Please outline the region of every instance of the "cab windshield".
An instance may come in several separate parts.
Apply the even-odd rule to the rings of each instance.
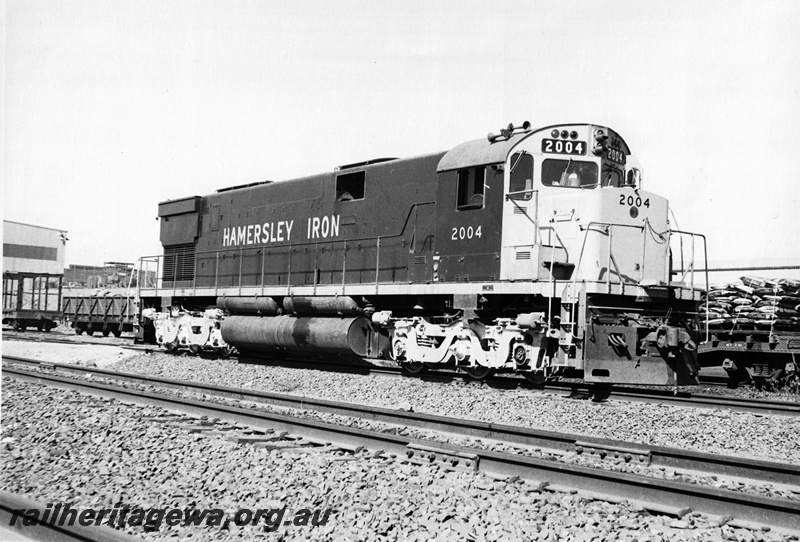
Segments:
[[[596,163],[577,160],[545,159],[542,165],[542,183],[546,186],[556,186],[572,188],[593,188],[598,185],[598,167]]]

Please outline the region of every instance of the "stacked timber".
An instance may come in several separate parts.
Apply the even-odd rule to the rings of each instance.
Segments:
[[[709,320],[709,326],[718,328],[759,329],[776,329],[800,331],[800,280],[786,279],[767,279],[750,276],[745,276],[739,281],[710,289],[701,307],[701,318]]]

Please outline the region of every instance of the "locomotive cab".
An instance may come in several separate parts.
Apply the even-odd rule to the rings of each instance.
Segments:
[[[501,280],[543,282],[549,284],[543,294],[551,341],[558,339],[559,348],[552,354],[552,368],[580,369],[588,382],[618,382],[668,384],[696,383],[696,321],[697,294],[670,286],[670,230],[667,200],[641,188],[641,171],[623,139],[610,129],[594,125],[568,125],[541,129],[529,135],[512,148],[504,165],[506,169]],[[671,352],[654,347],[668,328],[673,337]]]
[[[557,279],[599,280],[616,274],[616,281],[623,277],[629,282],[667,281],[665,258],[669,252],[653,245],[642,233],[650,227],[660,232],[667,230],[667,201],[661,197],[641,191],[639,168],[627,166],[631,158],[627,144],[611,130],[591,125],[574,125],[536,131],[515,146],[504,165],[507,172],[505,203],[503,211],[503,247],[501,280],[548,280],[553,273]],[[605,248],[597,246],[598,236],[588,232],[600,228],[613,228],[616,240]],[[638,244],[640,253],[631,259],[632,237],[643,237]],[[615,248],[623,246],[627,256],[609,261]],[[529,265],[528,259],[535,260],[536,266]],[[639,231],[624,231],[628,227]]]

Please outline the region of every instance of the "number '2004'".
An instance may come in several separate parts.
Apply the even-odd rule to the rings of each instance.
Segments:
[[[648,208],[650,207],[650,202],[648,198],[643,201],[641,197],[637,196],[629,195],[626,197],[624,194],[620,195],[619,204],[640,207],[643,205]]]
[[[452,230],[451,240],[460,240],[478,238],[482,236],[481,226],[479,225],[476,229],[471,226],[467,227],[453,227]]]

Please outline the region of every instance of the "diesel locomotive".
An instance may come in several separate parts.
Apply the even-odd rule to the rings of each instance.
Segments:
[[[256,357],[297,356],[320,361],[342,358],[378,364],[398,364],[415,373],[427,368],[456,368],[480,379],[495,371],[518,372],[535,383],[558,377],[579,377],[590,383],[697,384],[697,349],[702,333],[697,311],[704,291],[692,270],[706,249],[703,236],[671,229],[667,199],[643,189],[641,169],[621,135],[607,127],[591,124],[567,124],[534,129],[527,122],[441,152],[403,159],[383,158],[340,166],[326,173],[280,182],[267,181],[217,190],[214,194],[165,201],[158,205],[163,255],[142,258],[139,266],[157,278],[155,282],[140,281],[141,339],[148,335],[169,350],[215,351]],[[673,258],[681,258],[682,277],[672,274]]]

